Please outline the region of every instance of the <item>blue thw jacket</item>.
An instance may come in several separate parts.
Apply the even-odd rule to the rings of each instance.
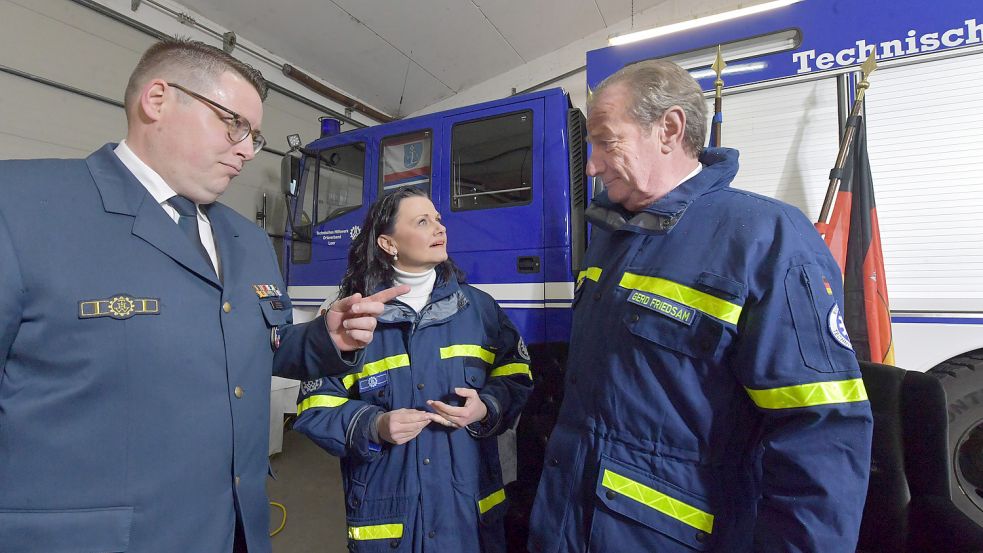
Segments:
[[[675,551],[757,552],[854,552],[867,484],[872,418],[857,362],[841,320],[842,292],[840,271],[812,224],[796,209],[777,201],[728,187],[738,168],[736,150],[714,149],[701,155],[704,170],[637,214],[628,212],[602,194],[587,212],[594,228],[575,296],[574,316],[564,400],[551,439],[531,521],[531,552]]]
[[[528,354],[514,325],[489,295],[465,284],[438,279],[429,301],[419,314],[396,299],[388,304],[378,323],[373,340],[365,350],[365,363],[360,372],[340,378],[326,378],[304,383],[299,398],[296,428],[331,453],[342,458],[350,551],[356,552],[505,551],[503,518],[506,504],[496,436],[515,422],[532,388]],[[453,392],[456,387],[475,388],[488,409],[488,418],[463,430],[430,424],[416,438],[403,445],[373,443],[371,427],[379,413],[404,408],[428,411],[427,399],[459,404],[463,401]]]

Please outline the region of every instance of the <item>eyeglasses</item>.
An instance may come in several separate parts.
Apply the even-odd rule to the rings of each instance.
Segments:
[[[231,110],[208,98],[175,83],[168,82],[167,85],[175,88],[232,116],[221,118],[227,123],[227,135],[229,139],[233,144],[237,144],[251,136],[255,155],[266,145],[266,138],[258,131],[253,131],[248,120]]]

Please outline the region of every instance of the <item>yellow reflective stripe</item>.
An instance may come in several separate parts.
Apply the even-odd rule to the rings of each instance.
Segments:
[[[308,409],[319,407],[333,408],[342,405],[349,400],[346,398],[328,395],[314,395],[305,399],[298,405],[297,412],[298,415]]]
[[[497,505],[503,502],[506,498],[505,490],[503,488],[478,501],[480,515],[485,513]]]
[[[590,267],[578,273],[577,282],[578,287],[585,277],[596,282],[598,281],[602,273],[602,269],[598,267]]]
[[[529,365],[525,363],[511,363],[493,369],[490,373],[490,377],[498,377],[507,376],[515,374],[524,374],[532,380],[532,377]]]
[[[349,538],[353,540],[371,540],[382,539],[401,538],[403,534],[403,524],[385,524],[383,525],[377,525],[356,527],[348,526],[348,532]]]
[[[737,324],[742,308],[741,306],[689,287],[662,278],[638,275],[626,272],[622,277],[619,285],[624,288],[644,291],[665,297],[729,323]]]
[[[820,382],[768,389],[758,390],[747,388],[748,393],[755,404],[764,409],[780,409],[806,407],[820,405],[866,401],[868,397],[862,379],[858,378],[849,380]]]
[[[346,389],[352,387],[359,379],[400,367],[409,366],[410,363],[408,354],[402,354],[381,359],[364,365],[362,371],[356,374],[351,374],[343,378],[342,381]]]
[[[477,345],[470,345],[461,344],[440,348],[440,359],[446,359],[456,357],[475,357],[480,358],[489,363],[494,362],[495,358],[494,353]]]
[[[602,486],[627,497],[693,527],[708,533],[712,533],[714,516],[708,513],[645,485],[613,472],[608,469],[604,469]]]

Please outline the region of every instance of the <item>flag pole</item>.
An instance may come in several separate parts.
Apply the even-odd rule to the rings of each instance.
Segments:
[[[870,75],[877,67],[874,52],[867,59],[861,66],[861,81],[856,85],[857,90],[855,99],[839,148],[834,167],[830,172],[829,184],[822,208],[816,226],[821,235],[825,235],[830,210],[842,179],[842,172],[847,156],[856,133],[857,119],[863,109],[863,105],[866,89],[870,87],[868,79]]]
[[[712,66],[712,68],[716,74],[716,79],[714,83],[715,90],[714,109],[714,115],[712,121],[710,147],[721,147],[722,109],[722,90],[724,83],[721,77],[723,70],[726,66],[722,56],[721,46],[718,45],[716,59]]]

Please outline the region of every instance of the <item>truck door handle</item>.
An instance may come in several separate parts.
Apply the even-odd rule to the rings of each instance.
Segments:
[[[521,256],[517,258],[517,271],[520,273],[538,273],[540,270],[540,260],[539,256]]]

